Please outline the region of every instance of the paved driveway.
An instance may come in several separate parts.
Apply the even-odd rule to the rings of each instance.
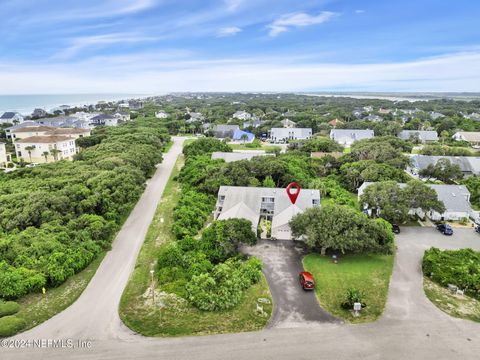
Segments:
[[[319,322],[341,322],[320,307],[313,291],[304,291],[300,286],[298,278],[299,273],[303,271],[302,258],[305,255],[302,247],[292,241],[279,241],[263,240],[251,247],[244,247],[244,251],[252,255],[259,257],[264,263],[264,273],[268,281],[274,304],[273,313],[268,325],[269,328],[274,328],[308,326],[316,324]]]

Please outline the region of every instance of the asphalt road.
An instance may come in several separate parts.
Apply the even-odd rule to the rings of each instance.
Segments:
[[[280,241],[262,240],[257,243],[257,245],[243,248],[244,252],[256,256],[262,260],[264,265],[263,271],[268,281],[273,300],[274,306],[272,315],[267,328],[281,328],[304,327],[317,324],[319,322],[333,322],[340,323],[340,321],[321,308],[313,291],[304,291],[300,286],[298,277],[303,268],[302,259],[304,255],[303,248],[291,241]]]
[[[199,337],[173,338],[165,339],[147,338],[133,334],[121,324],[117,313],[118,301],[133,265],[144,234],[139,231],[145,230],[153,213],[143,211],[153,211],[165,181],[156,178],[167,176],[159,169],[135,211],[125,225],[129,235],[126,239],[120,233],[111,253],[121,256],[121,261],[109,254],[87,289],[74,305],[40,326],[14,338],[18,340],[55,339],[92,340],[91,348],[35,348],[32,344],[22,349],[0,349],[0,359],[152,359],[250,359],[420,359],[478,359],[480,352],[480,324],[450,317],[435,307],[424,295],[422,285],[421,260],[424,250],[432,246],[449,249],[470,247],[480,250],[480,236],[470,229],[455,230],[453,237],[447,237],[430,228],[403,228],[397,239],[398,250],[395,262],[386,309],[380,320],[370,324],[356,325],[325,323],[300,327],[279,327],[256,332]],[[164,171],[171,170],[175,155],[180,151],[178,139],[164,162]]]

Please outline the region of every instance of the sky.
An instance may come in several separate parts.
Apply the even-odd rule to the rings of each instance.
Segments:
[[[0,94],[121,93],[158,94],[168,92],[191,91],[399,91],[480,92],[480,0],[404,0],[400,1],[364,0],[124,0],[0,0]]]

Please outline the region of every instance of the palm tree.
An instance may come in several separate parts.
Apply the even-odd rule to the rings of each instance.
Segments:
[[[62,152],[61,151],[57,149],[52,149],[51,148],[50,153],[53,157],[56,162],[58,159],[58,154]]]
[[[248,135],[246,134],[242,134],[240,139],[243,140],[243,144],[245,144],[245,143],[248,139]]]
[[[45,151],[41,154],[45,157],[45,161],[48,162],[48,157],[50,153],[47,151]]]
[[[36,147],[32,145],[30,146],[25,147],[25,150],[28,152],[29,156],[30,162],[32,162],[31,152],[32,154],[32,152],[35,148]]]

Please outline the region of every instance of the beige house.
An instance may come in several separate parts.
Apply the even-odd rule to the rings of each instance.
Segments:
[[[58,135],[52,135],[48,136],[34,136],[17,140],[15,143],[15,149],[18,159],[22,159],[25,161],[35,163],[40,163],[51,162],[61,160],[71,160],[73,156],[77,152],[74,138],[73,137]]]
[[[7,152],[5,143],[0,142],[0,168],[6,168],[8,163],[11,161],[10,159],[10,155]]]
[[[51,131],[48,132],[44,135],[49,136],[68,136],[77,139],[82,137],[86,137],[91,135],[91,130],[89,129],[73,128],[56,128]]]
[[[56,128],[48,126],[33,126],[29,127],[24,127],[11,130],[11,137],[13,142],[16,142],[18,140],[27,138],[35,136],[43,136],[52,131],[56,129]]]
[[[479,145],[480,143],[480,132],[467,132],[461,131],[456,133],[451,137],[454,139],[458,141],[466,141],[473,145]]]

